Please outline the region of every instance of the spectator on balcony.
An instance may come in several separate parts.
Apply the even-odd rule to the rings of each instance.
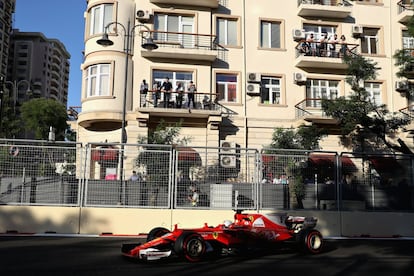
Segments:
[[[320,39],[319,41],[318,50],[318,56],[323,56],[321,57],[327,56],[327,45],[328,41],[327,34],[323,34]]]
[[[154,81],[154,83],[152,89],[153,89],[152,94],[153,99],[154,107],[157,107],[158,105],[158,99],[160,99],[161,89],[161,83],[158,81]]]
[[[190,109],[191,105],[191,101],[193,105],[193,108],[195,108],[194,95],[197,90],[195,85],[192,80],[191,82],[190,80],[190,82],[188,86],[188,108]]]
[[[177,85],[175,92],[177,93],[176,100],[176,107],[178,108],[182,108],[182,104],[184,96],[184,88],[182,84],[182,82],[178,82]]]
[[[146,107],[146,102],[148,90],[148,84],[144,78],[140,86],[140,106],[142,107]]]
[[[348,45],[347,47],[346,37],[343,35],[341,35],[339,43],[341,44],[340,52],[340,56],[342,57],[346,55],[348,51]]]
[[[329,45],[328,47],[329,51],[328,56],[333,57],[338,57],[337,49],[336,48],[339,41],[338,40],[337,34],[332,35],[329,40]]]
[[[172,85],[170,81],[169,82],[169,77],[166,77],[166,78],[161,87],[161,92],[163,92],[163,94],[164,108],[168,108],[171,98]]]
[[[310,48],[311,55],[316,55],[316,50],[317,52],[316,45],[316,41],[314,37],[314,34],[312,33],[310,33],[307,38],[306,41],[308,44]]]

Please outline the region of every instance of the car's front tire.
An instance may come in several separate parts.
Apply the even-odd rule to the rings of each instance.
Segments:
[[[171,231],[163,227],[155,227],[148,233],[146,241],[148,242],[155,239],[156,238],[160,237],[170,232]]]
[[[206,244],[203,238],[198,233],[189,231],[190,232],[183,232],[177,239],[174,245],[174,250],[178,256],[182,257],[187,260],[191,262],[198,262],[202,260],[205,254],[206,250]]]

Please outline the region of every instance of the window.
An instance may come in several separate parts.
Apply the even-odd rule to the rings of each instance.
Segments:
[[[230,102],[234,103],[237,102],[237,75],[233,74],[217,74],[216,77],[216,93],[218,93],[218,99],[225,102]]]
[[[382,104],[381,95],[381,84],[379,83],[365,82],[364,85],[365,90],[370,94],[370,98],[373,103],[377,105],[381,105]]]
[[[159,32],[154,34],[154,38],[157,40],[166,41],[179,42],[184,47],[191,47],[195,44],[193,35],[187,35],[194,32],[193,30],[194,20],[192,16],[175,15],[165,14],[155,14],[154,25],[154,29]],[[187,33],[186,35],[181,33]]]
[[[261,94],[261,103],[266,104],[278,104],[282,103],[281,94],[281,79],[276,77],[271,77],[263,76],[261,80],[261,87],[262,85]]]
[[[403,49],[414,49],[414,37],[410,36],[410,35],[407,30],[402,32],[402,37]]]
[[[307,103],[307,107],[320,107],[321,103],[320,99],[336,99],[338,96],[338,91],[339,81],[331,80],[324,80],[312,79],[309,83],[306,88],[306,98],[311,99]]]
[[[276,22],[262,21],[261,24],[261,36],[260,47],[265,48],[281,48],[280,33],[280,23]]]
[[[89,34],[91,35],[103,33],[105,28],[109,23],[113,21],[112,19],[113,13],[113,4],[102,4],[91,8],[90,15],[90,27]]]
[[[230,46],[237,46],[238,44],[238,37],[237,26],[238,22],[236,19],[230,18],[218,18],[217,21],[217,27],[216,32],[219,44]]]
[[[304,31],[305,30],[306,35],[314,34],[314,39],[318,41],[322,36],[323,34],[327,34],[328,39],[336,33],[336,26],[323,25],[305,24],[303,26]]]
[[[364,27],[363,30],[363,34],[361,38],[361,51],[362,53],[371,54],[378,54],[378,39],[379,41],[378,35],[379,29],[377,28],[372,28]]]
[[[87,97],[102,96],[108,96],[110,95],[109,91],[110,83],[109,84],[110,76],[110,64],[99,64],[90,66],[86,70],[86,81]]]
[[[173,71],[157,70],[153,70],[153,82],[158,81],[162,83],[163,83],[166,77],[168,77],[173,87],[173,91],[177,87],[177,83],[180,82],[185,86],[183,87],[187,87],[190,81],[193,80],[193,74],[192,72],[178,71],[177,72]]]

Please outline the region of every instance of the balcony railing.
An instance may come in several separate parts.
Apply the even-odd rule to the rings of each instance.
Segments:
[[[147,57],[155,57],[179,59],[183,59],[204,60],[213,61],[217,58],[219,50],[225,50],[217,42],[216,35],[206,34],[200,34],[180,32],[151,31],[151,36],[153,37],[154,41],[159,47],[156,51],[143,51],[142,54]]]
[[[355,44],[346,43],[344,44],[327,42],[327,43],[314,42],[310,43],[304,40],[300,40],[295,48],[296,52],[297,63],[296,67],[319,68],[345,70],[348,66],[343,62],[342,57],[349,54],[358,54],[357,50],[359,45]]]
[[[411,0],[402,0],[397,3],[398,7],[398,22],[399,22],[403,24],[407,23],[410,18],[414,15],[414,6]]]
[[[322,108],[322,99],[320,98],[306,98],[300,102],[295,105],[295,116],[297,120],[302,119],[307,120],[305,121],[322,122],[322,120],[325,124],[329,122],[330,122],[334,125],[337,121],[325,113]]]
[[[351,8],[352,4],[346,0],[298,0],[298,5],[299,9],[298,16],[308,16],[315,17],[319,16],[341,18],[345,18],[349,16],[352,12]]]

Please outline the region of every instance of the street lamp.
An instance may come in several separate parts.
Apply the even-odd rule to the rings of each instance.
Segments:
[[[23,79],[18,81],[17,80],[11,81],[5,81],[4,84],[9,84],[12,86],[13,90],[13,102],[14,114],[16,114],[16,106],[18,95],[19,88],[21,84],[26,84],[27,87],[26,94],[30,94],[31,93],[30,86],[30,82],[26,80]]]
[[[16,106],[18,94],[18,89],[22,83],[27,85],[27,89],[26,93],[31,93],[30,86],[30,82],[26,80],[22,80],[16,81],[18,80],[10,81],[4,81],[4,77],[0,77],[0,130],[2,127],[2,120],[4,92],[4,88],[6,84],[8,84],[12,86],[13,96],[13,114],[16,115]]]
[[[97,44],[104,46],[111,46],[115,43],[108,38],[108,30],[111,25],[119,26],[123,29],[124,33],[124,42],[125,64],[125,74],[124,83],[123,104],[122,116],[121,137],[121,145],[120,168],[120,179],[122,184],[124,177],[124,145],[127,141],[126,124],[126,106],[128,75],[129,56],[131,55],[131,51],[133,47],[133,38],[135,34],[135,28],[142,27],[146,29],[148,34],[144,37],[145,41],[141,45],[141,47],[147,50],[154,50],[158,48],[158,44],[155,44],[151,36],[151,31],[146,25],[140,24],[135,25],[131,28],[130,20],[128,18],[127,28],[122,24],[118,22],[111,22],[106,25],[104,33],[101,39],[97,40]],[[117,35],[119,33],[115,27]]]

